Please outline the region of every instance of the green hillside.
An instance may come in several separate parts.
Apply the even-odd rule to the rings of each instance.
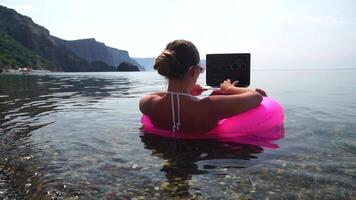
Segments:
[[[35,69],[49,69],[54,70],[54,65],[50,63],[41,57],[25,47],[21,44],[9,36],[5,34],[0,32],[0,68],[8,68],[29,67],[29,66]]]

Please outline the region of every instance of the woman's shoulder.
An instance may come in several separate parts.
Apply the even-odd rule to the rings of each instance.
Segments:
[[[162,98],[165,94],[165,92],[157,92],[148,94],[142,96],[140,102],[145,103],[153,100]]]
[[[155,93],[147,94],[141,97],[139,104],[139,107],[141,111],[143,114],[147,114],[154,103],[159,101],[163,97],[165,93],[163,92],[157,92]]]

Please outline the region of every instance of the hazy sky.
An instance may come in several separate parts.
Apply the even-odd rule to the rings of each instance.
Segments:
[[[201,0],[100,0],[0,0],[0,4],[15,9],[19,12],[30,17],[37,23],[46,27],[53,35],[69,40],[87,38],[95,38],[99,41],[116,48],[128,50],[132,57],[154,57],[158,55],[169,41],[182,38],[192,41],[199,49],[203,57],[208,53],[248,52],[252,54],[252,61],[255,66],[300,67],[339,66],[343,67],[356,66],[356,0],[244,0],[221,0],[217,1]]]

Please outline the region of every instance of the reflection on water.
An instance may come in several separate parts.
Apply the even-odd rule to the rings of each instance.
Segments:
[[[249,166],[244,166],[247,162],[239,162],[239,160],[244,160],[257,159],[257,154],[263,152],[263,148],[259,146],[235,143],[224,143],[213,140],[181,140],[169,138],[164,138],[147,134],[141,134],[141,140],[147,149],[151,150],[151,155],[156,156],[165,160],[165,162],[162,167],[161,171],[165,172],[166,181],[161,185],[165,190],[170,192],[174,196],[187,197],[191,197],[190,190],[190,181],[193,175],[209,173],[209,170],[219,168],[244,168]]]
[[[352,111],[355,107],[350,85],[354,85],[354,72],[308,71],[307,75],[302,71],[294,72],[286,71],[255,71],[253,83],[264,86],[284,106],[286,114],[285,127],[271,135],[242,137],[227,141],[206,140],[202,141],[186,141],[162,138],[142,133],[140,121],[141,115],[137,105],[141,95],[164,88],[165,81],[152,73],[63,73],[44,75],[0,75],[0,197],[11,199],[59,199],[63,198],[98,199],[173,199],[178,197],[201,199],[326,199],[355,199],[356,171],[356,124],[353,120],[356,116]],[[340,87],[327,81],[339,74],[342,79]],[[337,91],[338,95],[330,95],[328,91]],[[276,83],[276,77],[285,84]]]
[[[247,168],[249,164],[246,160],[254,159],[258,159],[258,154],[263,152],[263,147],[276,149],[279,146],[273,142],[284,137],[284,127],[282,126],[253,135],[248,135],[222,140],[184,140],[172,138],[165,138],[146,133],[142,128],[141,141],[145,144],[144,148],[151,150],[151,155],[166,160],[163,165],[161,171],[165,172],[166,181],[162,184],[162,188],[167,191],[173,196],[188,198],[194,197],[194,193],[191,193],[190,182],[193,175],[210,173],[208,172],[213,169],[232,169]],[[219,175],[228,175],[227,172],[220,172]]]
[[[249,160],[257,157],[251,154],[257,154],[263,152],[263,148],[259,146],[235,143],[225,143],[213,140],[181,140],[169,138],[164,138],[147,134],[143,134],[141,137],[141,141],[145,144],[145,148],[152,150],[152,155],[168,160],[169,165],[161,170],[168,172],[173,171],[177,174],[188,175],[206,173],[205,169],[211,169],[219,166],[212,166],[206,163],[199,167],[198,166],[198,162],[206,160],[233,159],[238,159]],[[225,167],[234,168],[232,167],[241,168],[244,166],[236,165],[223,166]]]

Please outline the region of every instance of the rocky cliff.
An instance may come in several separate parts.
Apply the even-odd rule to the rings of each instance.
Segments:
[[[98,42],[93,39],[85,40],[68,41],[52,36],[47,29],[33,22],[31,18],[22,15],[18,13],[13,9],[9,9],[0,5],[0,33],[2,34],[0,38],[0,44],[3,44],[0,50],[0,69],[6,65],[14,68],[23,66],[20,65],[31,65],[31,67],[41,69],[48,69],[56,71],[115,71],[119,63],[114,62],[113,53],[117,56],[128,57],[129,61],[130,59],[127,52],[121,55],[120,52],[112,52],[105,44]],[[37,61],[32,61],[25,55],[31,55],[32,57],[37,59]],[[23,58],[19,58],[16,56],[17,52],[24,56]],[[15,45],[17,49],[13,51],[12,45]],[[118,57],[114,59],[117,62],[121,61]],[[11,45],[3,45],[9,43],[10,41]],[[25,62],[20,60],[28,60]],[[134,61],[129,62],[134,64]]]
[[[122,62],[130,63],[138,69],[143,71],[145,69],[134,60],[130,58],[128,51],[124,50],[121,50],[107,46],[103,43],[97,41],[93,38],[68,41],[59,38],[53,37],[54,40],[58,45],[67,47],[69,49],[77,55],[82,58],[90,62],[97,61],[101,61],[109,65],[114,66],[119,66]]]

